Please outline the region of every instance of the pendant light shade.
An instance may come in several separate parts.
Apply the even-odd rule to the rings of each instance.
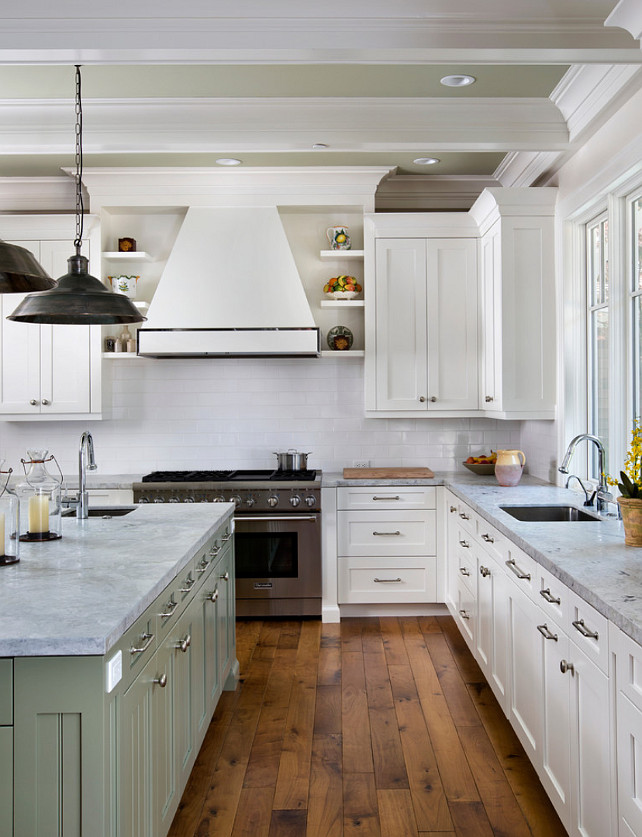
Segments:
[[[88,273],[88,259],[81,255],[76,255],[68,258],[68,273],[58,279],[58,285],[51,290],[27,295],[15,310],[7,319],[27,323],[81,324],[94,324],[135,323],[145,319],[128,297],[108,291],[102,282]]]
[[[84,212],[82,190],[82,170],[83,160],[82,137],[82,111],[80,66],[76,65],[76,84],[75,107],[76,119],[75,132],[76,144],[75,148],[76,170],[75,175],[76,197],[76,236],[74,242],[76,254],[68,259],[68,273],[58,279],[57,284],[50,279],[46,290],[26,296],[8,319],[27,323],[96,325],[140,322],[146,319],[127,297],[112,292],[98,279],[89,274],[87,257],[81,255]]]
[[[23,247],[0,240],[0,293],[8,293],[42,291],[55,287],[56,283],[43,269],[30,251]]]

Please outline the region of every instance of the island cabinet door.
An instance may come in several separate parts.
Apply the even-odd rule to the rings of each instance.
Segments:
[[[149,661],[138,677],[123,696],[121,720],[120,799],[120,833],[129,837],[150,837],[166,831],[171,819],[169,813],[174,806],[176,794],[176,775],[174,753],[173,710],[174,660],[168,648],[160,649]]]
[[[217,637],[218,641],[218,655],[219,675],[221,687],[223,687],[230,670],[233,653],[235,624],[234,615],[234,586],[233,553],[232,549],[228,547],[215,571],[217,575],[219,592]]]
[[[176,764],[178,776],[178,786],[183,787],[187,780],[195,759],[197,746],[196,738],[197,732],[196,716],[199,704],[198,698],[203,689],[202,648],[202,633],[199,629],[200,607],[199,601],[194,599],[168,637],[167,643],[174,657],[174,729]]]
[[[219,652],[218,645],[217,631],[219,616],[220,585],[215,569],[206,580],[198,596],[200,612],[198,623],[198,628],[200,632],[199,645],[201,655],[200,664],[203,674],[202,691],[198,701],[198,706],[196,714],[198,735],[203,735],[209,723],[210,717],[221,691],[218,656]]]

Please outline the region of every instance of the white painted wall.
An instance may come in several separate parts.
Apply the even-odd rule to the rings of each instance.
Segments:
[[[370,459],[373,465],[427,465],[436,470],[454,470],[466,456],[494,448],[520,446],[519,423],[482,419],[363,419],[363,360],[325,358],[321,359],[183,359],[174,360],[130,359],[106,361],[113,382],[105,381],[105,400],[112,403],[104,420],[92,422],[0,422],[0,450],[14,468],[19,468],[28,447],[45,447],[55,454],[65,473],[76,474],[78,442],[82,431],[89,428],[94,437],[99,474],[145,473],[155,469],[254,467],[271,468],[276,464],[272,451],[294,448],[310,452],[309,465],[329,471],[338,470],[360,458]]]

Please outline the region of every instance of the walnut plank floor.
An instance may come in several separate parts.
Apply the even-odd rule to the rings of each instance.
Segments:
[[[223,693],[170,831],[170,837],[474,837],[565,837],[566,833],[525,754],[450,617],[345,619],[339,626],[311,620],[241,621],[237,624],[237,651],[242,678],[235,693]]]

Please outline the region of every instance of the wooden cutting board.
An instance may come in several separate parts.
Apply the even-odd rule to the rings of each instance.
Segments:
[[[374,468],[343,468],[343,477],[346,479],[407,479],[434,478],[434,473],[427,467],[403,467]]]

